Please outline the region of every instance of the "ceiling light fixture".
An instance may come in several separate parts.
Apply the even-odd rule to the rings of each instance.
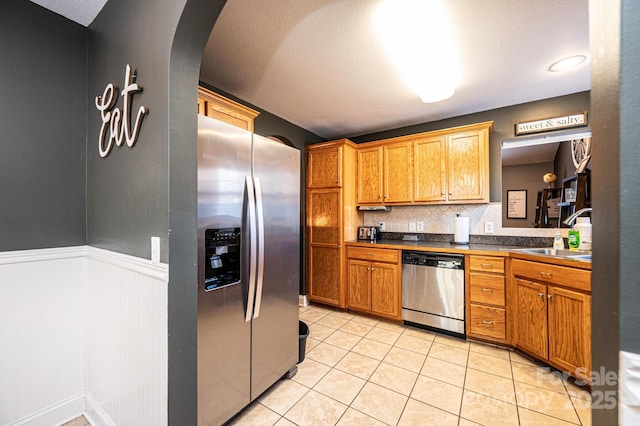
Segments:
[[[576,55],[568,57],[555,62],[547,69],[551,72],[559,72],[567,70],[575,67],[583,63],[586,59],[586,55]]]
[[[383,0],[376,10],[375,25],[383,45],[406,84],[426,103],[438,102],[450,98],[455,92],[455,88],[459,84],[460,74],[456,49],[451,29],[452,25],[442,0]]]

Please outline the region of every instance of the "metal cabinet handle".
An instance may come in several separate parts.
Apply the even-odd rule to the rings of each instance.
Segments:
[[[481,291],[484,292],[491,292],[492,294],[493,290],[494,289],[486,288],[482,288]]]
[[[494,266],[491,264],[485,263],[481,263],[481,267],[486,268],[491,268]]]
[[[540,271],[539,270],[539,274],[544,277],[552,277],[553,275],[554,274],[550,272]]]
[[[552,295],[550,294],[546,297],[549,299],[553,298],[552,297]]]
[[[384,195],[384,198],[387,199],[388,197],[388,195]]]
[[[540,292],[539,294],[538,292],[538,297],[543,298],[544,296],[544,294]]]
[[[492,321],[482,320],[482,324],[487,325],[494,325],[494,321]]]

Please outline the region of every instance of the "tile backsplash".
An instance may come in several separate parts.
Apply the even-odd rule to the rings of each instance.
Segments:
[[[364,211],[364,226],[376,226],[381,221],[385,221],[385,232],[409,232],[409,222],[424,222],[424,230],[416,233],[454,234],[454,219],[457,214],[469,217],[471,235],[485,235],[485,222],[494,222],[494,233],[489,235],[516,236],[555,237],[556,228],[502,228],[502,202],[494,202],[487,204],[408,206],[393,206],[390,212]],[[568,228],[562,228],[561,232],[563,237],[567,238]]]

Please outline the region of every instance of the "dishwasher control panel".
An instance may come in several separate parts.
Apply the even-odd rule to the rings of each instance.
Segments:
[[[417,265],[422,266],[427,266],[439,268],[454,269],[464,269],[464,256],[457,255],[437,254],[419,252],[403,251],[403,264]]]

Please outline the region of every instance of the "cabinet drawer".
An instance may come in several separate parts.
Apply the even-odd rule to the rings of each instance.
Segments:
[[[496,305],[504,307],[505,303],[505,293],[504,276],[479,273],[470,273],[470,301],[480,303]]]
[[[505,309],[488,307],[483,306],[471,305],[470,308],[470,333],[479,336],[485,336],[502,340],[506,339],[505,314]]]
[[[504,258],[500,257],[480,256],[474,255],[469,256],[470,263],[469,267],[471,271],[493,272],[500,273],[504,273]]]
[[[347,257],[351,258],[374,261],[378,261],[394,263],[399,263],[399,251],[390,249],[381,249],[362,247],[347,247]]]
[[[557,284],[566,287],[584,291],[591,291],[591,271],[536,262],[526,261],[515,258],[512,262],[512,272],[514,276],[543,282]]]

